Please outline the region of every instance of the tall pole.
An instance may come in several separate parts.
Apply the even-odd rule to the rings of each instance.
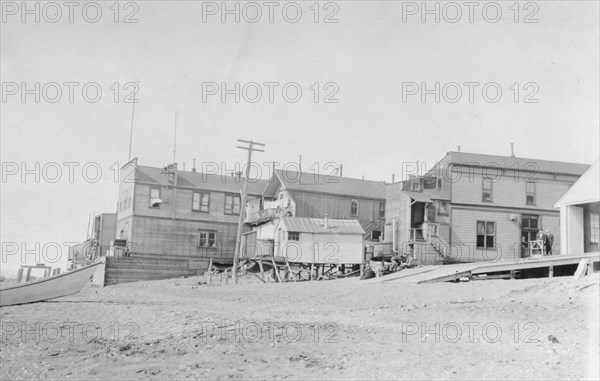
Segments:
[[[135,95],[132,104],[132,112],[131,119],[130,134],[129,151],[128,158],[128,162],[131,161],[132,140],[133,133],[134,119],[135,104],[136,102]]]
[[[251,160],[253,151],[260,152],[264,152],[264,150],[259,148],[254,148],[254,146],[260,146],[264,148],[265,144],[252,141],[252,140],[249,141],[238,139],[238,142],[248,144],[248,147],[241,146],[237,146],[237,148],[246,150],[248,151],[246,168],[245,169],[245,174],[241,197],[241,204],[240,209],[235,251],[234,256],[232,276],[234,284],[238,284],[237,269],[238,268],[241,245],[241,239],[243,228],[247,197],[247,187],[250,170]]]
[[[176,163],[176,148],[177,130],[177,120],[178,114],[177,116],[177,111],[175,111],[175,118],[174,131],[174,135],[173,154],[173,163]]]

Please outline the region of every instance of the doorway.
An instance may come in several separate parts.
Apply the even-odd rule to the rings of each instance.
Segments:
[[[540,220],[539,215],[535,215],[523,214],[521,220],[521,257],[529,257],[529,242],[536,240],[536,236],[540,229]]]

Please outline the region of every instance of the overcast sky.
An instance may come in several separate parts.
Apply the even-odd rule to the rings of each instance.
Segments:
[[[235,148],[237,139],[253,139],[266,144],[265,153],[255,154],[258,162],[296,162],[302,154],[304,169],[316,163],[325,174],[327,162],[343,163],[345,176],[390,181],[393,173],[400,177],[402,162],[423,161],[429,166],[460,145],[463,152],[508,155],[513,141],[517,156],[592,164],[599,155],[599,26],[597,1],[554,1],[522,2],[516,8],[513,1],[482,2],[471,10],[458,2],[459,8],[439,5],[439,23],[434,22],[435,14],[421,15],[420,2],[354,1],[277,3],[270,8],[262,3],[238,3],[240,22],[235,23],[235,14],[222,13],[222,2],[150,1],[120,2],[118,13],[113,1],[77,4],[69,21],[69,7],[56,9],[39,2],[39,22],[35,22],[35,3],[27,3],[33,14],[24,13],[20,2],[2,2],[1,34],[1,158],[3,165],[1,220],[2,241],[28,245],[85,240],[89,213],[115,212],[118,193],[114,169],[127,162],[132,105],[124,101],[133,89],[124,87],[130,82],[139,83],[134,123],[132,153],[142,165],[160,166],[173,160],[174,111],[178,111],[176,160],[189,170],[195,157],[200,162],[226,162],[228,170],[245,160],[245,152]],[[210,83],[224,83],[233,90],[240,83],[240,103],[235,103],[235,94],[226,95],[225,103]],[[440,102],[430,93],[422,103],[421,94],[411,83],[423,84],[433,90],[437,81],[440,87]],[[34,171],[39,162],[40,183],[33,174],[22,179],[21,164]],[[14,265],[3,260],[3,273],[14,273]],[[468,94],[470,82],[475,82],[472,103]],[[102,169],[102,177],[94,184],[96,168]],[[55,167],[61,167],[62,177],[56,179]],[[69,85],[74,89],[72,103],[69,98]],[[228,1],[228,9],[235,9],[236,2]],[[97,87],[103,91],[95,104]],[[269,99],[269,88],[274,89],[272,104]],[[69,162],[75,172],[69,180]],[[86,99],[81,92],[88,83]],[[481,93],[487,83],[487,98]],[[281,94],[286,83],[286,98]]]

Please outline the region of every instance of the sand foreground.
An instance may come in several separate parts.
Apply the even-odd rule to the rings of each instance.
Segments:
[[[249,278],[242,279],[240,285],[211,286],[202,284],[202,277],[133,283],[102,288],[89,286],[76,295],[47,302],[1,308],[0,377],[4,380],[27,379],[302,379],[598,379],[599,339],[599,276],[595,274],[580,280],[565,277],[549,279],[498,280],[418,285],[397,283],[365,284],[356,279],[280,284],[263,284]]]

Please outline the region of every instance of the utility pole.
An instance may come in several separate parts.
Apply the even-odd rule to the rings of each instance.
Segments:
[[[244,144],[248,144],[248,147],[242,146],[237,146],[237,148],[246,150],[248,151],[247,162],[245,170],[244,184],[242,189],[240,210],[238,227],[234,257],[232,275],[234,284],[238,284],[237,271],[241,247],[241,239],[243,228],[246,205],[247,193],[247,187],[250,170],[251,160],[253,151],[260,152],[264,152],[264,150],[260,148],[255,148],[254,146],[264,147],[265,144],[252,141],[238,139],[238,142]]]

